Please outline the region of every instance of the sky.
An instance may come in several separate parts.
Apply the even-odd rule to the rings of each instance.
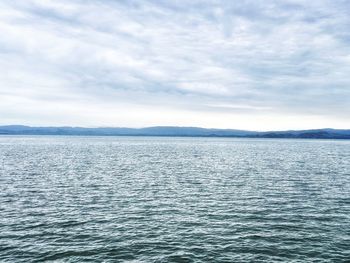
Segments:
[[[242,0],[238,1],[222,0],[167,0],[59,0],[0,0],[0,125],[19,124],[38,126],[131,127],[164,126],[190,126],[255,130],[273,130],[327,128],[350,128],[350,0]]]

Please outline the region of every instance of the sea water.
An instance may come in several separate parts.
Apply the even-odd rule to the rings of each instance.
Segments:
[[[40,262],[44,261],[73,262],[307,262],[350,262],[350,140],[309,140],[210,138],[133,137],[0,136],[0,262]]]

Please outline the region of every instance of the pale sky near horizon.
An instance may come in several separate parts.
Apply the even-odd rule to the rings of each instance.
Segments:
[[[89,126],[140,127],[162,125],[191,126],[256,130],[274,130],[324,128],[350,128],[350,1],[342,0],[263,0],[222,1],[208,0],[179,1],[151,0],[144,1],[120,0],[62,0],[58,1],[42,0],[1,0],[0,8],[0,125],[19,124],[38,126]]]

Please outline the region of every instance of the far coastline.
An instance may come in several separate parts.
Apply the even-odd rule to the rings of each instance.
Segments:
[[[320,129],[298,130],[274,131],[254,131],[231,129],[222,129],[208,128],[190,127],[168,126],[158,126],[142,128],[136,128],[102,127],[97,128],[60,126],[54,127],[37,127],[21,125],[4,125],[0,127],[0,135],[41,135],[90,136],[153,136],[176,137],[223,137],[246,138],[277,138],[300,139],[350,139],[350,129],[334,129],[328,128]]]

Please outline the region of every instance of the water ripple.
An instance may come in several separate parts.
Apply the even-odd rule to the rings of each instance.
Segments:
[[[228,139],[200,138],[86,137],[14,136],[1,136],[0,144],[0,262],[40,262],[44,261],[73,262],[347,262],[350,258],[350,141]]]

